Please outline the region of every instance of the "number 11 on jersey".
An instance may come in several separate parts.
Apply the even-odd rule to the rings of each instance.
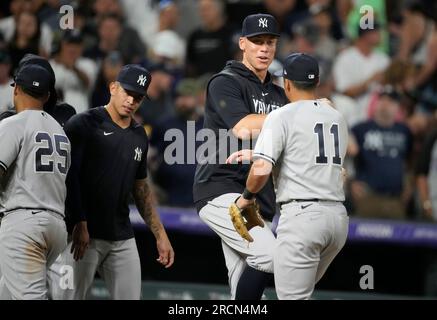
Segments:
[[[328,164],[328,159],[325,152],[324,125],[323,123],[317,123],[314,128],[314,133],[317,134],[319,150],[319,154],[316,158],[316,164]],[[339,131],[338,124],[335,123],[331,125],[330,132],[333,136],[334,151],[335,153],[332,159],[333,164],[341,165],[342,161],[339,150]]]

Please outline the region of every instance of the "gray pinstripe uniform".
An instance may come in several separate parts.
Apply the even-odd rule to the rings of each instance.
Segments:
[[[323,275],[331,262],[341,249],[346,241],[348,229],[348,217],[345,208],[341,202],[344,198],[343,183],[341,171],[346,151],[348,136],[347,126],[341,114],[327,104],[312,100],[306,100],[289,104],[269,114],[266,120],[254,150],[254,159],[261,158],[270,162],[277,167],[276,186],[277,201],[281,206],[281,215],[278,223],[276,244],[274,252],[274,270],[276,291],[279,299],[307,299],[311,296],[315,284]]]
[[[70,158],[70,143],[61,126],[49,115],[45,111],[27,110],[0,122],[0,166],[9,173],[0,196],[0,201],[5,215],[0,226],[0,268],[2,272],[0,283],[0,299],[47,299],[46,271],[66,245],[67,234],[64,220],[64,205],[66,194],[65,178],[69,168]]]

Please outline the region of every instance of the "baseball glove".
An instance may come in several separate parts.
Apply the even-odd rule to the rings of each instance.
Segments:
[[[264,222],[259,212],[259,206],[255,202],[244,209],[240,209],[235,202],[229,207],[229,213],[231,217],[231,220],[236,230],[240,235],[244,239],[250,242],[254,241],[249,232],[250,229],[256,226],[264,227]]]

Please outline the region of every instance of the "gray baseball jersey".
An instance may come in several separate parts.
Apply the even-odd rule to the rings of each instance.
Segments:
[[[259,158],[265,159],[280,168],[275,184],[278,203],[290,201],[292,199],[317,199],[337,201],[345,201],[341,170],[345,155],[348,139],[348,132],[346,123],[342,115],[328,104],[314,100],[306,100],[288,104],[282,108],[269,114],[265,121],[263,128],[254,150],[254,159]]]
[[[66,188],[65,181],[70,162],[70,143],[64,131],[57,121],[44,111],[26,110],[4,120],[0,124],[0,144],[1,148],[0,159],[0,164],[8,173],[9,177],[0,196],[0,201],[6,213],[19,209],[45,209],[64,216],[64,204],[66,196]]]

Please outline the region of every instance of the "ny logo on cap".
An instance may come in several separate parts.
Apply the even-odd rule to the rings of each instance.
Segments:
[[[141,74],[138,78],[137,83],[138,83],[142,86],[145,86],[146,80],[147,82],[147,77]]]
[[[309,74],[308,77],[308,79],[315,79],[315,75],[313,74]]]
[[[268,27],[268,22],[267,18],[260,18],[259,21],[259,27],[266,28]]]
[[[34,85],[32,86],[35,86],[39,87],[39,82],[35,81],[34,80],[32,84]]]

